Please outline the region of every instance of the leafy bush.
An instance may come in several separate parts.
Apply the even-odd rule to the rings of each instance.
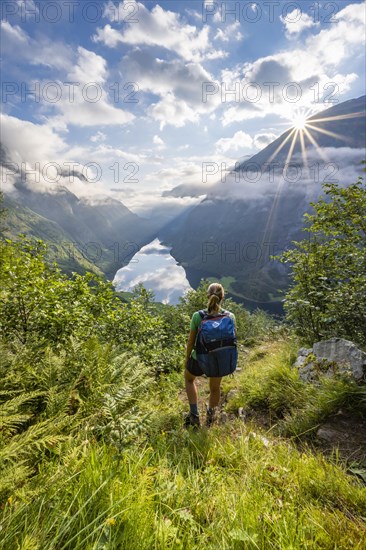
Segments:
[[[366,341],[366,226],[365,218],[366,206],[366,188],[362,177],[358,182],[343,188],[333,184],[324,184],[325,198],[321,197],[317,203],[312,203],[315,213],[305,215],[309,225],[305,230],[309,233],[309,239],[294,243],[295,248],[284,253],[280,259],[285,263],[289,263],[292,267],[293,284],[286,296],[285,307],[288,318],[294,325],[298,333],[309,343],[334,336],[343,337],[365,345]]]

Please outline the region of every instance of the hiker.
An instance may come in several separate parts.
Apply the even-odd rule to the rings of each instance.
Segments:
[[[209,379],[210,394],[206,418],[206,426],[211,426],[215,419],[215,410],[219,403],[220,397],[220,388],[222,377],[232,373],[236,369],[237,357],[235,323],[235,318],[234,314],[221,308],[224,297],[224,287],[218,283],[212,283],[208,288],[207,293],[208,301],[206,310],[195,311],[191,319],[189,337],[187,343],[186,353],[185,386],[191,412],[185,417],[185,426],[200,427],[200,420],[198,406],[198,395],[195,380],[197,376],[206,375]]]

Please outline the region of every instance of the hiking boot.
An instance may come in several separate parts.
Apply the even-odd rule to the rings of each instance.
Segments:
[[[209,427],[215,422],[216,418],[215,410],[216,409],[207,407],[206,420],[206,426]]]
[[[200,417],[190,412],[190,413],[187,414],[184,420],[184,426],[185,428],[192,427],[196,429],[200,427]]]

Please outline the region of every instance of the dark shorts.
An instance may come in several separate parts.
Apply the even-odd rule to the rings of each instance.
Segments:
[[[204,374],[202,370],[199,365],[198,361],[196,360],[191,356],[188,361],[186,365],[187,370],[193,375],[196,376],[201,376]]]

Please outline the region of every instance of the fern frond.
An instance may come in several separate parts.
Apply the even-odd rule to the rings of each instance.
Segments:
[[[28,421],[32,416],[31,414],[12,414],[5,417],[0,417],[0,430],[9,431],[7,432],[13,433],[17,431],[21,425]]]
[[[18,487],[23,484],[26,479],[32,474],[32,469],[23,462],[14,465],[10,465],[1,473],[0,480],[0,499],[2,500],[8,497],[9,493],[12,492]]]
[[[4,402],[0,406],[0,417],[4,417],[15,412],[23,405],[27,402],[37,398],[44,395],[44,391],[34,391],[26,393],[23,392],[17,396]]]
[[[24,432],[14,436],[8,444],[2,449],[0,449],[0,464],[17,459],[28,457],[37,451],[41,451],[48,447],[52,447],[66,439],[70,430],[82,421],[76,415],[72,417],[65,415],[58,416],[60,417],[48,419],[31,426]],[[66,429],[66,433],[62,432]]]

